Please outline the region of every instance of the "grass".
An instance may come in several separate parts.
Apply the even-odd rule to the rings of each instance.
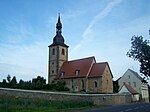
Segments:
[[[15,96],[0,95],[0,112],[61,112],[66,111],[73,110],[88,109],[98,107],[91,102],[81,101],[51,101],[39,99],[29,99],[18,97],[19,96],[13,97]]]

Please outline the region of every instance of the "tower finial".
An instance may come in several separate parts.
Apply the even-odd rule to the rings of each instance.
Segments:
[[[60,32],[61,34],[62,25],[60,19],[60,13],[58,13],[58,21],[56,25],[57,32]]]

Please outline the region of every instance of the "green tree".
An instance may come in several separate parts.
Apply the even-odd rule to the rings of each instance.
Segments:
[[[11,77],[8,73],[7,80],[9,84],[11,80]]]
[[[66,82],[63,80],[58,80],[56,84],[56,90],[59,91],[69,91],[69,88],[66,87]]]
[[[21,79],[19,82],[19,88],[22,89],[26,89],[25,86],[25,82]]]
[[[6,81],[6,79],[3,79],[1,86],[3,87],[7,87],[8,85]]]
[[[144,74],[147,78],[149,76],[150,78],[150,49],[149,40],[143,40],[143,37],[141,36],[133,36],[131,39],[131,45],[132,43],[131,49],[127,52],[127,56],[133,58],[135,60],[139,61],[140,63],[140,73]]]
[[[118,93],[119,91],[119,89],[118,80],[114,81],[113,82],[113,93]]]
[[[10,82],[10,87],[15,88],[17,87],[17,81],[15,76],[13,76],[12,80]]]
[[[43,89],[44,85],[46,85],[46,79],[42,78],[44,77],[38,76],[37,77],[37,78],[32,79],[32,89],[40,90]]]

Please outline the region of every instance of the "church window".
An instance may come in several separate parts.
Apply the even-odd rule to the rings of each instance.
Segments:
[[[74,80],[72,78],[71,83],[71,88],[74,89]]]
[[[65,74],[65,72],[61,72],[61,73],[62,78]]]
[[[107,83],[108,85],[108,81],[107,79]]]
[[[62,55],[65,55],[65,51],[66,50],[62,49]]]
[[[97,81],[94,82],[94,87],[97,88],[98,86]]]
[[[52,70],[52,73],[54,73],[54,70]]]
[[[52,51],[52,55],[55,55],[55,49],[53,47]]]
[[[84,88],[84,82],[83,78],[81,82],[82,87],[82,91]]]
[[[80,70],[76,70],[75,73],[76,77],[77,75],[78,77]]]

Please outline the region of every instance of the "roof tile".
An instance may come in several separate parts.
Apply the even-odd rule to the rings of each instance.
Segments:
[[[126,84],[124,84],[126,88],[127,88],[130,93],[134,94],[138,94],[138,92],[129,85],[125,83]]]
[[[61,68],[57,76],[57,78],[66,78],[81,77],[86,77],[86,76],[90,69],[94,62],[95,63],[96,63],[95,58],[96,57],[87,57],[89,58],[84,58],[76,60],[70,61],[68,61],[64,62],[64,63]],[[79,74],[77,76],[75,73],[76,70],[79,70]],[[61,76],[62,71],[63,72],[65,72],[64,76]]]

